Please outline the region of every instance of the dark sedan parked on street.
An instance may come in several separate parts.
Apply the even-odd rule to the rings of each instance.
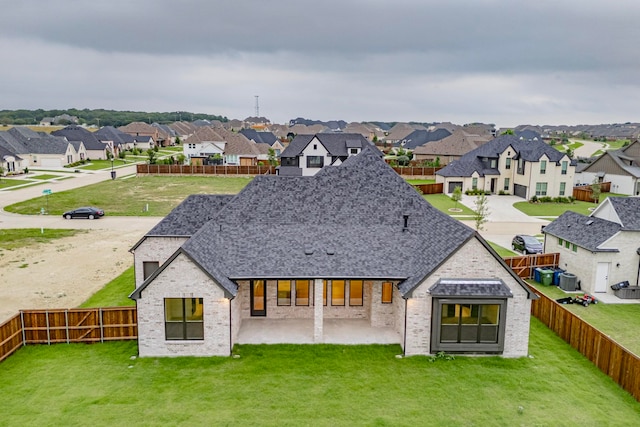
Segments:
[[[532,236],[526,235],[516,235],[512,241],[512,248],[526,255],[527,254],[542,253],[543,247],[541,242],[536,238]]]
[[[80,218],[95,219],[104,216],[104,210],[94,207],[82,207],[63,213],[63,218],[68,219],[76,218]]]

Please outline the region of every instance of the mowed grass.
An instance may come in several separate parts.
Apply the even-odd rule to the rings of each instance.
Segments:
[[[611,304],[600,303],[596,304],[591,304],[587,307],[577,304],[567,304],[562,306],[578,316],[635,354],[640,356],[640,334],[637,333],[640,328],[640,304]],[[555,286],[545,286],[533,281],[528,281],[531,285],[550,298],[555,300],[561,298],[570,297],[574,297],[581,294],[571,293],[567,293]],[[597,298],[597,294],[593,295]]]
[[[97,170],[110,169],[112,165],[110,160],[91,160],[89,163],[75,167],[72,169],[93,170]],[[114,159],[113,164],[114,168],[130,165],[136,161],[128,161],[117,158],[119,159]]]
[[[32,183],[32,181],[19,179],[10,178],[8,179],[4,177],[0,177],[0,189],[10,188],[13,187]]]
[[[401,351],[399,346],[269,345],[235,347],[238,358],[131,358],[137,354],[136,342],[117,342],[87,345],[26,346],[3,362],[0,371],[0,392],[3,397],[3,414],[0,425],[58,425],[73,426],[96,425],[257,425],[292,426],[421,425],[476,426],[636,425],[640,415],[640,404],[583,357],[533,318],[530,345],[531,358],[507,359],[496,357],[458,357],[450,361],[423,357],[395,358]]]
[[[47,229],[29,228],[27,229],[0,229],[0,252],[3,250],[12,250],[18,248],[22,248],[44,243],[48,243],[56,239],[68,237],[87,232],[87,230],[59,229]]]
[[[571,211],[586,215],[588,215],[592,212],[588,208],[596,208],[599,204],[580,201],[576,201],[573,203],[531,203],[527,201],[523,201],[521,202],[516,202],[513,206],[522,212],[530,216],[543,216],[547,217],[558,216],[567,211]],[[621,196],[626,197],[625,195],[614,193],[603,193],[600,197],[600,203],[601,203],[608,197],[616,197]]]
[[[236,194],[248,184],[252,178],[246,177],[224,177],[212,176],[200,177],[140,176],[122,180],[120,179],[106,181],[72,190],[52,193],[48,201],[48,210],[51,215],[60,215],[67,210],[82,206],[97,206],[105,210],[106,215],[119,216],[165,216],[190,194]],[[40,208],[46,204],[45,195],[6,207],[6,211],[22,214],[36,214],[40,212]],[[149,209],[145,211],[147,204]]]
[[[134,266],[131,266],[120,275],[108,283],[78,307],[83,308],[106,307],[120,306],[135,306],[135,301],[131,300],[128,296],[135,288]]]
[[[433,206],[437,209],[449,215],[463,215],[472,216],[475,214],[474,211],[468,208],[458,201],[457,205],[450,197],[445,194],[432,194],[422,196]],[[448,209],[459,208],[461,211],[457,212],[453,212]]]

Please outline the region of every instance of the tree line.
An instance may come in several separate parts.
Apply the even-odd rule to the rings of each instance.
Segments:
[[[33,110],[20,109],[18,110],[0,110],[0,124],[5,125],[37,125],[44,117],[55,117],[65,114],[79,118],[79,124],[94,125],[99,127],[106,126],[112,126],[116,127],[125,125],[132,122],[137,122],[169,124],[177,121],[214,120],[218,120],[222,122],[227,122],[228,118],[224,116],[200,113],[194,113],[185,111],[163,112],[119,111],[115,110],[95,109],[83,109],[45,110],[41,109]],[[70,124],[70,122],[61,123],[63,125]]]

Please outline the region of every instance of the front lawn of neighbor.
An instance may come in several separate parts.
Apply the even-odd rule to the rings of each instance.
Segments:
[[[90,160],[87,164],[74,167],[73,169],[92,170],[97,170],[110,169],[112,165],[111,164],[111,160]],[[118,158],[114,160],[113,164],[114,168],[131,165],[135,161],[124,161]]]
[[[458,215],[471,216],[476,215],[474,211],[468,208],[459,202],[457,204],[450,197],[445,194],[432,194],[422,196],[432,205],[437,209],[446,214],[451,215]],[[459,211],[453,212],[448,209],[454,209],[456,208],[461,210]]]
[[[407,183],[408,183],[412,185],[433,184],[436,182],[435,179],[406,179]]]
[[[165,216],[189,195],[194,194],[236,194],[248,184],[252,178],[246,177],[189,176],[185,177],[161,176],[141,176],[122,180],[110,180],[72,190],[54,193],[49,196],[48,207],[49,215],[60,215],[67,210],[82,206],[97,206],[105,210],[106,215],[120,216]],[[6,211],[22,214],[36,214],[40,212],[40,208],[46,204],[45,195],[6,207]],[[144,211],[148,203],[149,210]]]
[[[636,355],[640,356],[640,336],[637,331],[640,330],[640,304],[611,304],[599,303],[597,304],[592,304],[587,307],[577,304],[567,304],[562,306],[564,307],[607,335]],[[570,297],[574,297],[581,294],[571,293],[567,293],[555,286],[545,286],[533,281],[528,281],[531,285],[550,298],[555,299]],[[596,298],[598,294],[593,294]]]
[[[576,201],[573,203],[531,203],[527,201],[513,203],[515,208],[530,216],[556,217],[569,210],[585,215],[589,215],[591,212],[588,208],[596,208],[598,204],[580,201]],[[619,196],[626,197],[625,195],[614,193],[603,193],[600,197],[600,204],[609,196],[615,197]]]
[[[31,184],[32,182],[33,181],[12,178],[8,179],[3,177],[1,178],[0,179],[0,189],[2,189],[19,186],[20,185]]]
[[[0,392],[3,397],[3,410],[0,425],[88,425],[275,425],[279,426],[432,425],[522,426],[545,425],[636,425],[640,415],[640,404],[588,361],[534,318],[531,330],[530,358],[504,359],[497,357],[457,357],[453,360],[423,357],[395,358],[401,351],[399,346],[274,345],[236,346],[235,351],[239,358],[196,357],[156,358],[133,358],[137,353],[136,342],[116,342],[87,345],[80,344],[24,347],[0,364]]]

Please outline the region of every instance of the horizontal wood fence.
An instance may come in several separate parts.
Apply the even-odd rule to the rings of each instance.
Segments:
[[[444,184],[442,183],[436,183],[432,184],[423,184],[413,185],[413,187],[419,189],[419,191],[423,194],[439,194],[443,193],[443,188]]]
[[[391,167],[397,173],[402,176],[435,176],[436,172],[443,168],[445,166],[433,167],[427,167],[409,166],[404,167]]]
[[[229,166],[207,165],[164,165],[138,164],[136,166],[138,175],[150,174],[151,175],[241,175],[253,175],[276,174],[276,167],[272,166]]]
[[[537,268],[558,268],[560,259],[560,253],[545,253],[543,254],[534,254],[515,257],[505,257],[504,260],[509,267],[522,279],[530,279],[534,277],[534,270]]]
[[[595,203],[599,203],[599,200],[592,198],[593,191],[591,186],[592,185],[588,184],[579,186],[573,188],[573,191],[572,195],[576,200]],[[604,182],[600,184],[600,189],[602,193],[609,192],[611,187],[611,182]]]
[[[640,358],[589,324],[584,321],[557,302],[534,290],[540,298],[532,302],[532,314],[565,341],[587,358],[604,373],[610,377],[625,390],[631,394],[636,400],[640,402]]]
[[[33,310],[24,310],[0,326],[0,362],[22,346],[33,344],[77,343],[89,343],[119,340],[132,340],[137,339],[137,314],[136,307],[109,307],[105,308]]]

